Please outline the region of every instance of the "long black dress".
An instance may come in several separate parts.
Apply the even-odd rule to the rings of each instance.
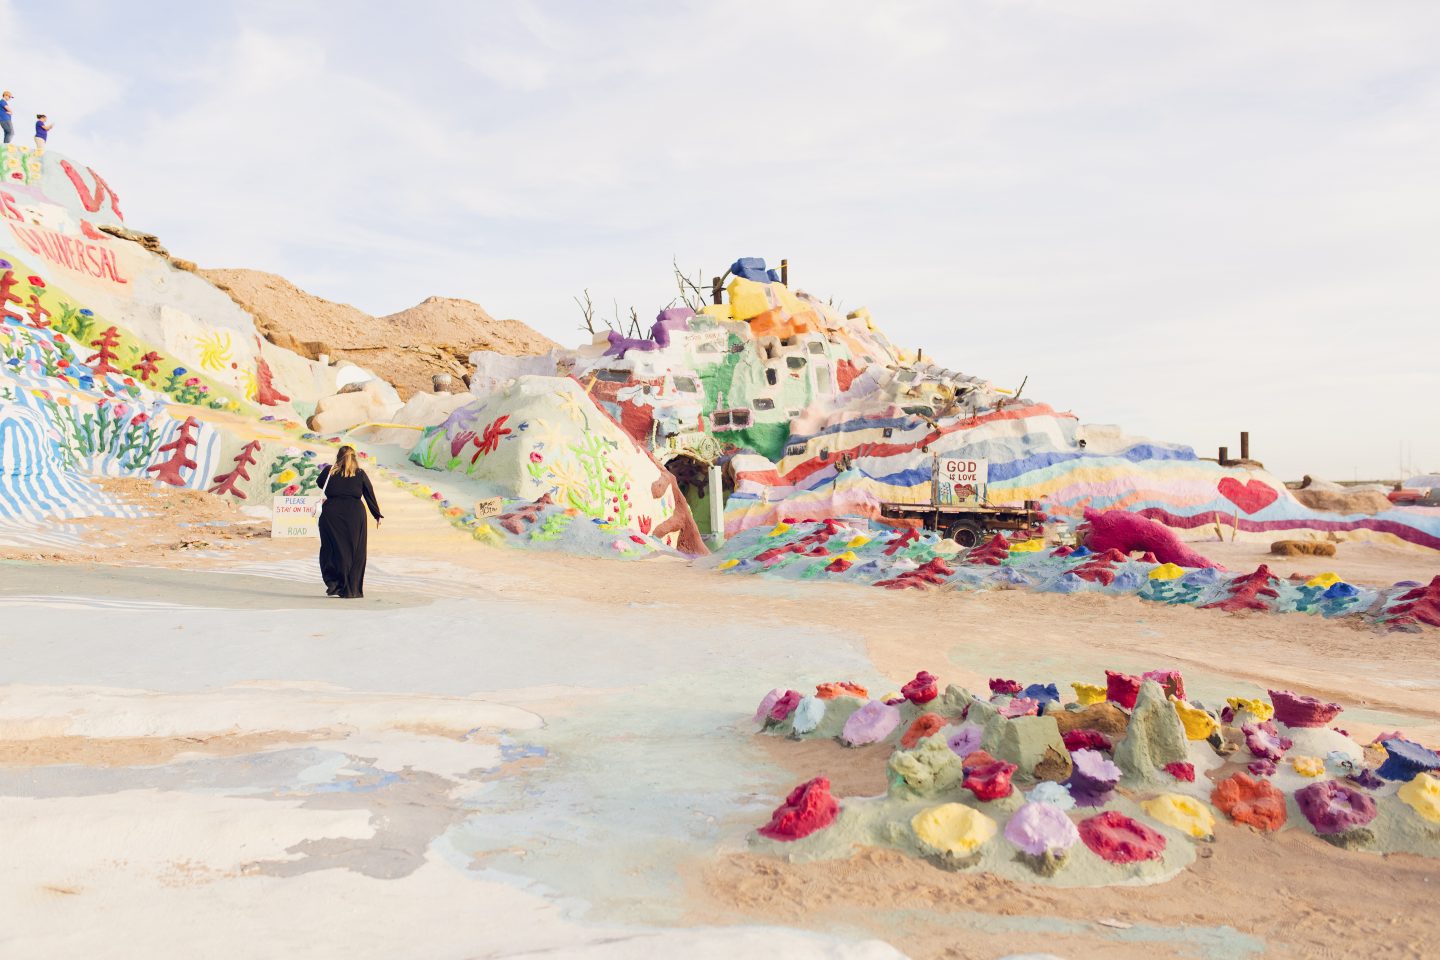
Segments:
[[[326,465],[317,479],[319,486],[325,489],[325,496],[318,522],[321,543],[319,557],[320,569],[329,594],[345,598],[362,598],[367,551],[367,523],[365,515],[366,506],[377,521],[382,518],[371,482],[362,468],[352,477],[337,475],[330,479],[331,466]]]

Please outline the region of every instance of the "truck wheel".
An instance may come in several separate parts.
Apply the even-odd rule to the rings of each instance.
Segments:
[[[983,536],[983,531],[980,525],[971,522],[959,523],[950,530],[950,537],[963,547],[969,549],[979,544]]]

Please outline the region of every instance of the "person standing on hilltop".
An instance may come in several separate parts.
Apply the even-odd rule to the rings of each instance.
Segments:
[[[5,90],[0,95],[0,130],[3,130],[3,142],[7,144],[11,142],[13,135],[12,115],[10,108],[10,100],[14,98],[12,92]]]
[[[35,152],[38,154],[43,153],[48,141],[48,133],[53,127],[44,114],[37,114],[35,128]]]
[[[320,570],[327,589],[327,596],[346,598],[361,598],[367,557],[367,526],[365,512],[367,506],[379,526],[382,518],[371,482],[364,470],[359,468],[357,454],[351,445],[343,445],[337,452],[335,464],[322,469],[317,480],[325,495],[318,524],[321,542],[319,556]]]

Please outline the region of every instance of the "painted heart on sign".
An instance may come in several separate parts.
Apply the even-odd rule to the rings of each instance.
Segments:
[[[1274,488],[1255,479],[1251,479],[1243,485],[1233,477],[1225,477],[1219,481],[1218,492],[1248,514],[1259,512],[1278,499],[1279,494]]]

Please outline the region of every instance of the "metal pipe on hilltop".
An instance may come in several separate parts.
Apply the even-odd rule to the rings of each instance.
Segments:
[[[1227,464],[1228,460],[1228,447],[1224,446],[1220,446],[1218,453],[1218,463],[1223,466]]]
[[[1240,459],[1248,461],[1250,458],[1250,449],[1249,434],[1247,430],[1240,433]]]
[[[782,284],[789,286],[789,270],[788,259],[784,259],[782,258],[780,266],[781,280]]]
[[[714,304],[718,305],[722,303],[722,283],[723,277],[717,276],[712,279],[712,294]]]

